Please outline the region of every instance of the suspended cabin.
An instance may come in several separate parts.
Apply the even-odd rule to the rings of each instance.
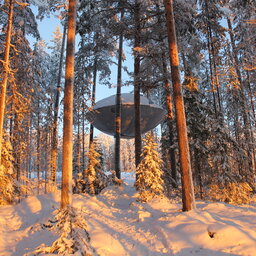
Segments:
[[[109,135],[115,136],[115,118],[116,98],[116,94],[106,98],[99,101],[94,105],[93,110],[89,112],[87,116],[90,122],[99,130]],[[145,133],[156,127],[165,117],[165,111],[159,106],[155,104],[147,98],[143,96],[140,97],[141,117],[141,134]],[[128,139],[134,138],[134,121],[135,117],[134,112],[134,95],[131,93],[122,93],[121,96],[121,137]]]

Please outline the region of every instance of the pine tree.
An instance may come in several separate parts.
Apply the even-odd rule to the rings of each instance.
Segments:
[[[5,48],[4,59],[2,62],[4,74],[3,73],[3,78],[1,84],[1,88],[0,107],[0,166],[1,164],[1,156],[2,146],[3,134],[4,118],[6,103],[6,102],[7,83],[10,70],[9,58],[11,41],[11,36],[13,21],[13,2],[14,1],[10,0],[9,5],[8,20],[8,24],[6,33]]]
[[[95,142],[93,142],[89,148],[89,152],[87,153],[88,159],[88,165],[84,172],[85,173],[86,181],[86,189],[89,194],[94,195],[98,193],[100,189],[101,185],[101,180],[99,176],[99,175],[101,172],[101,168],[100,153],[97,152],[95,146]]]
[[[73,135],[73,97],[74,75],[74,66],[75,44],[76,22],[76,8],[77,4],[76,0],[69,0],[68,23],[67,42],[66,65],[65,81],[64,100],[64,116],[63,139],[63,154],[62,171],[63,169],[62,178],[61,208],[63,209],[66,207],[71,205],[72,201],[72,161],[73,141],[72,143]]]
[[[124,173],[125,172],[134,172],[135,168],[135,161],[134,146],[134,139],[130,140],[125,139],[121,139],[121,157],[120,155],[121,161],[121,165]]]
[[[84,98],[90,98],[89,101],[90,109],[94,107],[95,101],[97,80],[103,84],[110,86],[109,80],[111,72],[110,68],[110,64],[112,64],[112,57],[114,56],[116,49],[115,37],[113,35],[112,31],[113,25],[111,29],[108,23],[116,18],[108,15],[108,10],[111,10],[108,5],[106,9],[106,3],[100,2],[95,3],[90,0],[82,1],[79,6],[78,15],[78,31],[80,38],[79,48],[76,59],[76,91],[79,92],[75,95],[77,99],[76,104],[80,104],[80,108],[75,108],[81,110],[83,117],[85,108],[87,108]],[[89,144],[93,144],[94,134],[94,127],[92,123],[90,126],[90,131]],[[79,113],[74,117],[79,119]],[[88,87],[92,87],[90,91]]]
[[[135,0],[134,7],[134,24],[135,28],[134,33],[134,119],[135,147],[135,164],[137,168],[141,160],[140,156],[141,154],[141,149],[142,145],[141,140],[141,122],[140,124],[141,118],[140,97],[141,86],[140,81],[140,66],[141,58],[140,54],[141,42],[141,24],[140,20],[141,12],[141,5],[140,1],[136,0]],[[139,178],[136,173],[136,180]]]
[[[0,185],[1,183],[0,190],[0,205],[8,204],[12,203],[15,199],[15,195],[18,190],[17,189],[17,185],[14,179],[13,170],[13,159],[14,161],[12,154],[12,146],[9,140],[5,139],[4,141],[3,139],[2,152],[2,160],[0,170]],[[15,189],[17,190],[15,193]]]
[[[53,242],[51,246],[46,246],[43,244],[36,249],[33,253],[33,255],[47,254],[70,255],[98,256],[95,250],[90,243],[90,238],[89,234],[87,230],[88,229],[87,224],[84,217],[82,213],[77,211],[74,207],[69,206],[59,210],[55,216],[53,220],[49,220],[46,224],[42,224],[42,227],[48,228],[51,230],[55,230],[55,232],[59,234],[59,237]]]
[[[162,161],[157,150],[158,144],[154,142],[155,139],[153,134],[150,131],[146,136],[144,140],[145,145],[142,150],[141,159],[140,163],[136,169],[136,174],[138,178],[135,183],[135,187],[140,193],[140,197],[142,201],[146,201],[150,199],[156,195],[162,195],[164,192],[164,186],[162,166]]]
[[[115,168],[116,176],[119,180],[121,177],[120,154],[120,149],[121,129],[121,96],[122,76],[122,71],[123,51],[123,33],[121,32],[119,39],[118,60],[117,84],[116,98],[115,115]],[[120,23],[124,22],[123,21],[124,14],[124,10],[121,11]]]
[[[101,133],[96,137],[97,141],[100,141],[99,147],[101,152],[104,157],[104,159],[102,169],[103,170],[106,172],[111,172],[109,171],[114,170],[114,141],[113,137],[110,136],[103,133]],[[120,151],[123,152],[123,150]],[[127,154],[129,153],[127,152],[126,152]]]
[[[31,118],[33,127],[35,127],[36,132],[34,140],[35,140],[34,144],[36,145],[36,153],[35,168],[37,173],[38,185],[38,194],[39,192],[39,183],[41,183],[42,177],[41,170],[45,170],[46,175],[50,161],[47,157],[45,159],[43,156],[45,152],[43,148],[47,149],[46,152],[48,152],[49,145],[49,141],[46,139],[51,132],[51,123],[52,115],[51,111],[52,103],[52,87],[49,86],[49,72],[50,68],[49,57],[48,53],[45,52],[46,45],[44,41],[40,40],[34,46],[32,62],[33,66],[34,89],[31,98],[31,110],[30,118]]]
[[[39,73],[33,71],[37,68],[33,66],[34,59],[33,54],[28,41],[26,38],[27,34],[33,35],[37,40],[39,36],[36,25],[35,18],[31,10],[26,4],[22,4],[22,8],[14,6],[15,15],[14,15],[12,39],[11,43],[15,46],[11,48],[10,55],[11,53],[11,59],[10,68],[16,72],[10,75],[7,103],[6,112],[9,122],[6,122],[6,126],[11,138],[10,138],[13,148],[15,148],[14,155],[14,167],[17,180],[18,179],[23,176],[24,164],[27,160],[28,155],[26,142],[26,138],[28,138],[29,125],[31,125],[30,119],[35,111],[33,104],[34,89],[39,87],[35,84],[37,80],[37,76]]]
[[[59,102],[61,87],[62,69],[63,63],[64,51],[66,35],[66,29],[67,27],[65,23],[64,28],[63,35],[61,35],[59,27],[57,27],[57,29],[55,33],[54,32],[54,37],[52,41],[54,43],[54,47],[49,48],[53,50],[53,55],[51,59],[52,63],[52,67],[54,67],[52,71],[55,72],[52,74],[53,80],[51,84],[52,84],[56,85],[56,89],[54,107],[54,115],[52,133],[52,139],[51,160],[51,179],[53,183],[53,185],[56,181],[57,162],[58,156],[58,118],[59,106]],[[55,62],[57,61],[59,62],[58,69],[55,66],[53,62]]]
[[[174,100],[176,113],[176,123],[178,136],[180,159],[181,170],[182,176],[182,187],[183,211],[188,211],[194,209],[195,207],[194,191],[192,177],[189,149],[187,134],[186,120],[184,106],[182,91],[180,80],[179,61],[177,44],[176,37],[175,23],[174,19],[173,6],[172,7],[173,1],[171,0],[164,0],[165,7],[166,13],[166,24],[168,32],[169,50],[172,79],[174,96]]]

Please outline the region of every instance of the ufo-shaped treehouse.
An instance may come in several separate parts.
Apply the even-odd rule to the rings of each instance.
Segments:
[[[90,122],[99,130],[107,134],[114,136],[115,134],[115,120],[116,95],[111,96],[97,102],[94,107],[93,110],[89,112],[87,116]],[[164,119],[165,115],[165,111],[159,106],[158,106],[142,95],[140,98],[141,112],[141,134],[145,133],[154,128]],[[135,119],[134,110],[134,95],[130,93],[122,93],[121,96],[121,137],[127,139],[134,138],[134,117]]]

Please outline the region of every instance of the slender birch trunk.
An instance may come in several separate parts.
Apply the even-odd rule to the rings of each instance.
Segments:
[[[74,66],[75,44],[76,20],[76,7],[77,3],[76,0],[69,0],[68,19],[67,47],[66,54],[66,69],[65,78],[64,101],[64,116],[63,139],[63,152],[62,175],[62,180],[61,203],[61,208],[64,208],[72,204],[72,158],[73,144],[72,140],[73,130],[73,98],[74,76]]]
[[[168,32],[169,50],[171,70],[173,88],[174,96],[174,100],[176,112],[176,120],[179,146],[180,162],[182,187],[182,191],[183,211],[188,211],[194,209],[195,207],[194,189],[193,187],[191,166],[190,159],[188,139],[187,132],[185,112],[183,98],[182,90],[182,86],[180,80],[179,62],[178,53],[177,43],[176,38],[175,25],[173,9],[173,0],[164,0],[165,9],[166,15],[166,23]]]
[[[6,35],[5,48],[3,66],[3,78],[1,86],[0,105],[0,166],[1,164],[1,158],[2,146],[3,132],[4,118],[6,103],[6,95],[8,78],[9,70],[9,55],[10,49],[11,35],[13,19],[13,0],[10,0],[9,3],[8,22]]]

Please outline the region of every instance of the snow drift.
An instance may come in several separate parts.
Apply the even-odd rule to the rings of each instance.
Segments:
[[[120,187],[109,187],[103,190],[99,196],[90,196],[86,194],[74,195],[73,206],[79,210],[86,220],[91,240],[91,244],[100,256],[135,256],[178,255],[182,256],[191,255],[203,256],[224,255],[239,255],[256,256],[256,204],[238,206],[234,206],[223,203],[213,203],[197,201],[197,210],[188,212],[181,212],[181,202],[177,199],[155,198],[147,203],[137,202],[138,194],[132,186],[124,185]],[[42,228],[41,224],[51,217],[54,211],[59,208],[60,193],[30,197],[21,201],[17,206],[0,206],[0,256],[21,256],[36,249],[42,243],[49,245],[56,239],[56,234]]]

